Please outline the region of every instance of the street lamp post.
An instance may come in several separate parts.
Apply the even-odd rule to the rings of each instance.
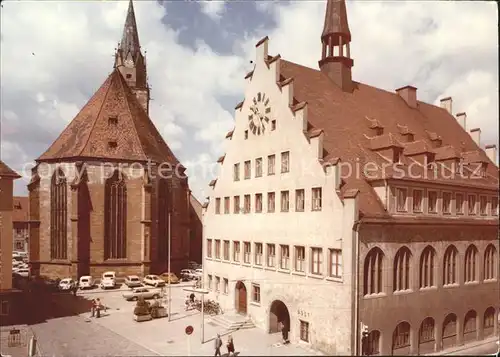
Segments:
[[[171,319],[171,268],[171,213],[169,210],[168,217],[168,320],[170,323]]]

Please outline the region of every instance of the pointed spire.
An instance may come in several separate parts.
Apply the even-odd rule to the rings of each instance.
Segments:
[[[139,39],[134,9],[132,0],[129,0],[129,6],[128,11],[124,27],[122,38],[120,45],[120,50],[121,48],[123,54],[126,55],[130,52],[135,60],[137,54],[140,53],[140,48]]]
[[[328,36],[337,35],[341,35],[345,38],[346,42],[350,42],[351,36],[348,24],[346,7],[345,0],[327,0],[327,4],[325,16],[324,27],[322,34],[322,40]]]
[[[327,0],[325,16],[324,27],[321,38],[322,44],[322,56],[319,65],[321,71],[328,75],[332,81],[340,87],[344,91],[352,92],[353,88],[351,69],[353,65],[353,61],[350,57],[350,49],[351,35],[348,24],[347,15],[346,4],[345,0]]]

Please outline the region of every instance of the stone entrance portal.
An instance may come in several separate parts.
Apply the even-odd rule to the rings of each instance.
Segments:
[[[281,332],[279,327],[279,323],[282,322],[285,326],[289,333],[290,329],[290,315],[287,306],[283,302],[279,300],[275,300],[271,305],[270,311],[269,322],[269,333]]]
[[[245,286],[243,282],[239,281],[238,281],[235,288],[235,309],[238,313],[246,315],[247,311],[247,291]]]

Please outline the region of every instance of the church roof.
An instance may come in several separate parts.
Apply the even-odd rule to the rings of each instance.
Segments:
[[[130,161],[139,161],[168,162],[173,165],[180,163],[168,146],[118,70],[114,69],[102,85],[44,154],[37,159],[38,162],[47,161],[58,161],[90,158],[99,159],[108,159]]]
[[[371,147],[372,131],[366,117],[376,119],[384,129],[384,136],[390,135],[397,141],[403,141],[401,126],[405,126],[414,136],[414,140],[428,148],[433,148],[433,142],[428,132],[437,133],[442,141],[442,147],[451,146],[460,150],[461,157],[467,162],[468,152],[473,152],[482,159],[489,163],[485,177],[471,179],[460,177],[452,179],[437,176],[433,181],[448,184],[454,184],[465,187],[483,187],[491,189],[498,189],[498,171],[496,167],[451,114],[445,109],[417,100],[417,108],[412,108],[396,93],[390,92],[354,81],[355,90],[351,93],[342,91],[325,73],[284,60],[280,60],[280,81],[293,77],[294,102],[307,102],[308,132],[320,129],[324,132],[323,146],[325,155],[323,159],[326,162],[340,158],[341,161],[354,163],[359,157],[361,165],[369,161],[381,166],[388,161]],[[362,173],[358,176],[353,174],[345,178],[345,183],[342,187],[342,194],[352,189],[359,190],[360,199],[359,208],[364,215],[381,216],[386,215],[383,205],[366,177]],[[388,174],[379,178],[390,178]],[[421,177],[426,169],[422,168]],[[437,152],[441,149],[431,149]]]
[[[10,177],[16,179],[22,177],[14,171],[9,167],[1,160],[0,161],[0,178],[3,177]]]

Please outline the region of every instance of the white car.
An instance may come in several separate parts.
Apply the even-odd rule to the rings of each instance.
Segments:
[[[23,277],[28,278],[30,275],[30,269],[28,268],[21,268],[19,269],[15,269],[14,272],[15,273]]]
[[[110,271],[108,272],[103,273],[100,284],[101,289],[114,288],[116,287],[116,276],[115,272]]]
[[[76,285],[76,281],[70,278],[64,278],[66,279],[62,279],[59,283],[59,289],[65,291],[73,289]]]
[[[94,282],[91,276],[81,276],[79,280],[79,288],[83,290],[84,289],[89,288],[89,289],[93,287],[94,286]]]
[[[198,277],[202,277],[203,275],[203,271],[200,267],[198,270],[197,268],[194,272],[194,274]]]
[[[143,283],[146,285],[150,285],[156,287],[165,286],[165,281],[161,279],[156,275],[146,275],[143,280]]]

